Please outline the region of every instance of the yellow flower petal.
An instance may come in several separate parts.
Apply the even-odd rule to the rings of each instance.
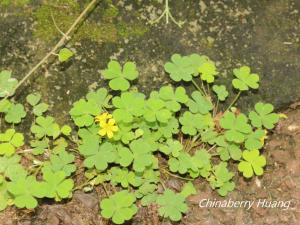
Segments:
[[[100,129],[102,130],[98,130],[100,131],[98,132],[100,136],[105,136],[107,132],[107,130],[105,129]]]
[[[109,125],[111,126],[115,124],[115,120],[113,119],[109,119],[108,124]]]
[[[111,129],[114,133],[115,132],[119,130],[118,127],[119,126],[112,126]]]
[[[107,131],[107,134],[108,138],[112,138],[113,136],[113,132],[111,131]]]

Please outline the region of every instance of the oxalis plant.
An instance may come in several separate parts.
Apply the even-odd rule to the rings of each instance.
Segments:
[[[70,111],[70,115],[74,123],[70,125],[60,125],[48,113],[48,104],[41,102],[41,94],[33,93],[27,96],[25,106],[7,97],[13,95],[18,81],[11,77],[11,72],[3,70],[0,74],[0,98],[6,98],[0,105],[0,111],[6,123],[13,126],[0,134],[0,211],[11,205],[21,208],[34,209],[40,199],[52,199],[56,201],[71,198],[73,191],[80,189],[89,192],[99,186],[105,194],[100,199],[100,212],[103,217],[111,220],[116,224],[122,224],[134,217],[140,207],[157,206],[159,216],[178,222],[188,210],[187,197],[197,193],[192,181],[199,179],[205,181],[222,197],[235,189],[234,176],[240,174],[246,178],[263,175],[266,160],[261,151],[269,130],[272,130],[280,118],[280,114],[274,113],[272,104],[260,102],[256,103],[254,109],[247,114],[241,112],[234,106],[240,94],[259,87],[259,76],[251,71],[249,67],[245,66],[234,69],[232,84],[237,93],[230,104],[227,100],[229,94],[225,86],[213,84],[219,73],[214,62],[206,56],[195,54],[184,56],[175,53],[164,66],[165,71],[176,84],[172,86],[168,85],[152,91],[149,96],[130,86],[132,82],[138,79],[139,73],[134,62],[120,63],[116,61],[110,61],[105,69],[100,72],[107,81],[109,88],[102,88],[92,91],[74,103]],[[27,114],[31,114],[34,118],[30,131],[29,143],[24,144],[24,135],[18,131],[18,126]],[[180,191],[169,188],[164,181],[170,177],[175,177],[185,182]],[[84,168],[85,181],[77,184],[76,170],[78,165]],[[188,94],[182,84],[189,82],[195,85],[195,90]],[[227,106],[227,110],[220,110],[222,102]],[[80,162],[75,165],[75,158]]]

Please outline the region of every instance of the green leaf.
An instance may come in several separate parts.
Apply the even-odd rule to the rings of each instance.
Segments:
[[[80,100],[76,102],[73,104],[73,108],[70,110],[70,114],[76,125],[79,127],[89,126],[93,124],[94,120],[94,117],[100,114],[101,110],[98,106],[94,101],[87,101],[83,99],[80,99]]]
[[[32,149],[32,154],[35,155],[40,155],[44,153],[47,148],[48,150],[49,144],[49,139],[45,138],[46,139],[39,140],[35,140],[31,142],[30,143],[31,146],[33,150]]]
[[[231,157],[234,160],[240,160],[241,156],[242,156],[242,152],[239,146],[233,143],[226,143],[225,146],[218,147],[217,150],[217,151],[220,156],[221,160],[226,161],[228,161]]]
[[[124,188],[128,188],[129,186],[130,185],[134,187],[137,187],[141,185],[142,183],[142,178],[137,176],[134,172],[130,171],[127,170],[129,169],[123,168],[123,169],[116,167],[112,167],[109,172],[111,175],[111,180],[112,184],[116,185],[117,184],[122,184],[120,185]]]
[[[0,98],[3,98],[7,96],[12,96],[14,93],[16,85],[17,87],[18,82],[15,78],[11,78],[11,71],[3,70],[5,71],[0,72]]]
[[[138,209],[136,205],[134,204],[136,200],[134,194],[130,193],[126,190],[122,190],[124,191],[117,192],[109,197],[102,200],[100,204],[101,212],[101,214],[104,218],[109,219],[111,218],[114,223],[117,224],[122,224],[126,221],[131,219],[137,212]]]
[[[226,196],[231,190],[232,192],[235,186],[233,182],[231,182],[232,177],[233,179],[234,174],[227,169],[227,163],[223,162],[221,162],[213,168],[213,175],[210,177],[209,178],[210,185],[211,185],[213,189],[217,189],[218,193],[222,196]]]
[[[209,128],[213,126],[214,126],[213,120],[210,114],[203,115],[201,114],[193,114],[188,111],[184,113],[182,117],[179,118],[180,124],[182,124],[182,131],[184,134],[188,134],[192,136],[196,134],[198,130],[203,129]]]
[[[279,120],[279,115],[275,113],[273,113],[274,108],[273,105],[269,104],[265,104],[261,102],[255,104],[255,111],[251,111],[249,114],[249,117],[252,125],[258,128],[260,128],[264,127],[268,129],[273,129],[275,125]]]
[[[29,94],[26,98],[26,101],[32,106],[34,106],[38,104],[40,102],[41,98],[41,94],[37,93],[33,94]]]
[[[11,105],[7,111],[6,113],[5,120],[6,122],[15,124],[19,124],[24,117],[25,119],[26,113],[22,104],[11,104]]]
[[[98,90],[89,92],[86,96],[87,101],[94,104],[95,105],[99,108],[103,109],[104,108],[110,108],[109,102],[112,96],[108,95],[108,92],[106,88],[99,88]]]
[[[132,162],[133,161],[134,157],[131,151],[126,147],[120,145],[120,146],[117,147],[118,157],[116,161],[118,163],[122,166],[124,167],[128,167]]]
[[[126,62],[122,68],[118,61],[110,61],[106,70],[101,71],[104,78],[110,80],[109,85],[113,90],[119,90],[124,91],[129,89],[130,85],[131,84],[127,81],[129,80],[131,81],[136,79],[137,78],[139,73],[138,72],[136,68],[136,65],[132,62]]]
[[[199,176],[200,175],[205,178],[207,178],[208,177],[210,173],[212,168],[211,165],[211,155],[204,149],[199,149],[201,150],[197,150],[192,158],[192,162],[195,167],[199,169],[197,170],[195,169],[191,169],[189,170],[190,176],[194,178]]]
[[[53,198],[57,201],[60,201],[61,199],[68,198],[72,196],[72,190],[74,186],[74,181],[71,179],[66,179],[66,175],[64,171],[61,171],[53,172],[50,170],[44,170],[43,173],[43,178],[44,182],[42,182],[42,188],[44,189],[45,193],[45,197],[49,198]]]
[[[42,114],[48,110],[49,105],[44,103],[41,103],[39,104],[35,106],[34,105],[33,112],[36,116],[42,116]]]
[[[248,123],[248,118],[243,114],[242,113],[236,116],[234,113],[230,112],[226,112],[223,116],[220,121],[220,124],[222,128],[226,129],[225,134],[226,139],[231,142],[240,143],[242,143],[245,139],[245,135],[250,133],[252,131],[251,127]]]
[[[0,136],[0,155],[3,155],[10,156],[14,154],[16,149],[24,145],[24,138],[23,134],[19,133],[15,133],[17,132],[13,129],[7,129],[5,133],[1,133]]]
[[[65,151],[62,151],[57,154],[52,154],[50,157],[50,161],[44,163],[43,171],[50,169],[53,172],[63,171],[64,172],[66,176],[70,176],[72,173],[76,171],[76,167],[74,164],[75,156]]]
[[[169,119],[170,119],[172,115],[170,111],[166,108],[165,102],[159,99],[153,98],[151,98],[146,101],[146,106],[145,110],[144,115],[145,120],[149,122],[153,122],[158,121],[163,123],[167,123]]]
[[[216,70],[216,68],[215,63],[211,61],[208,61],[204,63],[198,68],[199,73],[201,74],[201,78],[202,80],[207,82],[208,83],[213,83],[215,78],[215,76],[219,73]]]
[[[180,152],[178,156],[179,157],[170,157],[170,160],[169,158],[168,163],[170,171],[175,173],[177,172],[181,174],[185,174],[186,173],[190,170],[197,172],[198,170],[194,163],[193,162],[192,158],[188,153],[184,152]]]
[[[72,130],[72,128],[70,126],[66,125],[64,125],[61,129],[62,134],[67,135],[65,136],[69,136],[71,134]]]
[[[187,106],[188,106],[190,111],[193,113],[197,113],[206,114],[210,112],[213,108],[213,106],[210,100],[205,97],[198,91],[194,91],[192,94],[192,99],[191,99],[187,102]]]
[[[146,168],[147,167],[152,165],[153,161],[152,149],[150,145],[144,140],[143,139],[139,139],[131,142],[129,146],[130,146],[130,150],[132,151],[133,157],[133,169],[138,172],[141,172],[145,170]]]
[[[242,172],[244,177],[249,178],[253,176],[255,174],[254,173],[259,176],[263,174],[263,168],[266,164],[266,160],[264,156],[260,155],[259,151],[258,150],[254,150],[248,151],[250,150],[245,150],[243,153],[243,158],[244,160],[239,163],[238,168],[239,171]]]
[[[85,157],[84,163],[85,167],[89,168],[93,168],[94,167],[100,171],[104,171],[108,166],[108,163],[110,163],[114,162],[117,158],[117,153],[115,147],[110,143],[106,142],[102,144],[99,143],[99,140],[91,140],[88,142],[86,142],[78,147],[81,154]]]
[[[190,182],[184,184],[183,188],[180,193],[184,198],[186,198],[197,193],[195,188],[192,182],[188,181]]]
[[[69,60],[74,54],[71,50],[67,48],[64,48],[60,50],[58,54],[58,58],[60,62],[64,62]]]
[[[264,140],[266,137],[266,131],[264,130],[259,129],[254,132],[251,132],[250,134],[246,136],[245,146],[247,150],[252,150],[256,149],[258,150],[262,148],[264,144]]]
[[[235,88],[241,91],[245,91],[250,89],[248,88],[257,89],[259,86],[259,75],[250,73],[250,68],[246,66],[242,66],[242,67],[233,70],[234,75],[238,78],[237,79],[233,79],[232,83],[234,87]]]
[[[168,139],[166,142],[167,145],[161,145],[160,149],[159,147],[159,151],[160,151],[167,155],[172,155],[174,157],[178,157],[180,152],[184,151],[183,150],[183,146],[179,141],[171,139]]]
[[[144,95],[140,93],[128,92],[123,92],[120,97],[118,96],[113,98],[112,102],[113,104],[117,109],[114,110],[113,115],[117,122],[121,122],[128,123],[132,122],[134,117],[138,117],[144,114],[144,100],[145,96]]]
[[[226,89],[227,88],[223,85],[213,85],[212,90],[213,88],[213,90],[216,94],[218,98],[219,101],[225,101],[225,100],[227,97],[229,93],[228,92]]]
[[[8,193],[7,188],[7,182],[3,180],[4,181],[0,182],[0,212],[7,208],[7,207],[9,204],[10,198],[11,200],[11,195]]]
[[[7,113],[7,112],[11,106],[12,104],[9,100],[5,99],[6,100],[2,99],[0,102],[0,113]]]
[[[41,116],[36,119],[36,123],[31,126],[31,131],[38,139],[42,138],[46,136],[51,137],[54,139],[56,139],[60,134],[60,128],[58,124],[56,123],[55,122],[53,117],[48,116],[46,117]]]
[[[17,179],[23,178],[27,176],[27,173],[20,163],[21,157],[18,155],[14,155],[9,157],[5,156],[0,157],[0,174],[1,174],[5,177],[10,179],[12,181],[19,180]]]
[[[7,188],[8,186],[8,191],[13,195],[14,199],[14,204],[19,208],[23,208],[32,209],[36,207],[38,203],[35,197],[40,198],[44,197],[45,193],[45,190],[41,182],[37,182],[35,177],[31,176],[27,177],[21,178],[13,182],[9,182]]]
[[[172,191],[173,190],[167,189],[166,189],[163,194],[164,195],[159,195],[156,202],[159,206],[159,215],[166,218],[170,218],[173,221],[178,221],[182,218],[182,214],[187,212],[188,208],[187,204],[185,202],[185,198],[181,194],[177,194]]]
[[[191,62],[190,58],[187,56],[183,56],[183,57],[179,54],[173,54],[171,58],[171,62],[167,62],[164,66],[165,71],[169,73],[172,80],[176,81],[177,82],[182,80],[185,81],[191,81],[192,79],[192,77],[195,72],[195,70],[192,65]]]
[[[158,94],[159,98],[163,100],[165,102],[166,108],[173,112],[178,112],[181,108],[181,104],[187,103],[187,102],[189,99],[184,88],[182,87],[177,87],[174,92],[174,90],[172,87],[168,86],[165,86],[161,87]]]

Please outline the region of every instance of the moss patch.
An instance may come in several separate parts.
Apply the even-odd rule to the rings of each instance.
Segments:
[[[31,0],[0,0],[0,6],[4,6],[8,7],[9,6],[18,7],[23,6],[31,2]]]
[[[116,18],[119,14],[119,9],[109,1],[104,1],[97,7],[90,18],[81,25],[73,36],[72,41],[79,41],[85,39],[89,39],[96,42],[115,42],[120,38],[132,36],[142,36],[148,29],[140,23],[132,22],[128,23],[124,22],[116,22]],[[34,15],[36,19],[37,23],[34,33],[36,37],[46,41],[52,41],[61,35],[59,29],[65,32],[71,25],[81,12],[82,8],[77,2],[70,0],[50,1],[50,0],[38,8]]]

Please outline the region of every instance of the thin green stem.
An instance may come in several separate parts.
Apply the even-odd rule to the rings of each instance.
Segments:
[[[239,91],[238,93],[231,103],[225,111],[225,112],[229,110],[236,102],[240,96],[240,95],[242,91]]]
[[[180,179],[189,181],[193,181],[193,179],[182,177],[171,173],[167,170],[164,169],[164,172],[173,177]]]
[[[206,95],[200,87],[193,78],[192,81],[193,84],[202,95]]]

